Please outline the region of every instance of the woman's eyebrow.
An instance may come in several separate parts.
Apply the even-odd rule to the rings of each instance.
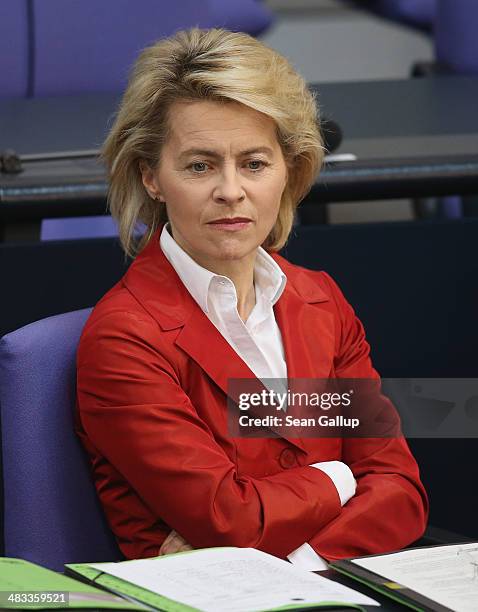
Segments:
[[[207,149],[197,148],[190,148],[180,153],[179,158],[181,160],[195,155],[208,157],[216,159],[221,159],[224,157],[216,151]],[[240,157],[259,153],[264,153],[270,156],[273,156],[273,152],[272,148],[265,146],[255,147],[238,152]]]
[[[239,155],[244,156],[249,155],[257,153],[264,153],[272,157],[274,153],[271,147],[263,146],[261,147],[256,147],[242,151]]]

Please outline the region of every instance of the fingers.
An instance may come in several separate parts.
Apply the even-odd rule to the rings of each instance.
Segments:
[[[183,544],[182,539],[176,531],[172,530],[168,535],[164,541],[160,549],[159,554],[161,555],[165,554],[169,554],[176,551],[175,549]]]
[[[173,554],[173,553],[185,551],[189,550],[193,550],[193,547],[187,543],[185,539],[180,536],[174,529],[167,537],[164,541],[159,551],[159,555]]]
[[[190,550],[193,550],[193,547],[188,544],[181,539],[181,540],[174,539],[166,544],[167,545],[163,544],[159,552],[159,555],[163,555],[172,554],[179,552]]]
[[[179,548],[176,552],[181,552],[191,550],[193,550],[193,547],[188,544],[185,544]]]

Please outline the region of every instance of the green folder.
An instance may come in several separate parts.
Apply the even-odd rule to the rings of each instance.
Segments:
[[[21,559],[0,557],[0,609],[16,609],[35,610],[54,609],[127,610],[144,612],[146,608],[141,604],[129,601],[112,593],[78,581],[30,562]]]
[[[88,564],[67,564],[65,567],[65,573],[70,576],[86,582],[91,585],[97,585],[111,592],[119,593],[145,605],[150,609],[157,610],[161,610],[165,612],[196,612],[198,610],[161,596],[148,590],[116,577],[102,572]]]
[[[126,596],[132,600],[145,605],[152,610],[160,610],[166,612],[203,612],[199,609],[165,597],[120,578],[111,575],[94,568],[89,564],[83,563],[81,564],[65,564],[65,573],[72,577],[86,582],[91,585],[99,586],[111,592]],[[335,610],[359,610],[363,612],[363,608],[359,605],[333,602],[322,602],[318,603],[301,603],[270,608],[262,612],[278,612],[292,609],[296,612],[328,609]],[[183,555],[194,554],[195,551],[185,551],[177,554]],[[161,557],[153,557],[151,561],[161,559]],[[125,561],[120,563],[129,563]]]

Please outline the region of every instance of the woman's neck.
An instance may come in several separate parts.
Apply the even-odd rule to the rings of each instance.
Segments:
[[[255,305],[254,270],[255,258],[255,254],[247,260],[220,262],[220,265],[215,265],[212,271],[228,278],[232,281],[235,287],[237,296],[237,308],[239,316],[245,323]]]

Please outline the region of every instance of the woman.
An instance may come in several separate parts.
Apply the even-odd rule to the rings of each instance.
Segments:
[[[277,254],[291,231],[295,208],[314,181],[323,157],[314,101],[304,82],[283,57],[247,35],[219,30],[180,32],[145,50],[138,60],[103,152],[110,174],[110,204],[126,253],[137,257],[122,280],[98,302],[82,334],[78,355],[79,433],[91,459],[98,493],[121,549],[128,558],[153,556],[193,548],[229,545],[255,547],[311,569],[320,569],[320,555],[329,559],[398,549],[418,538],[426,528],[427,501],[415,461],[403,439],[232,438],[227,431],[226,401],[229,378],[377,378],[360,322],[329,275],[294,266]],[[139,220],[148,227],[140,244],[136,246],[132,235]]]

